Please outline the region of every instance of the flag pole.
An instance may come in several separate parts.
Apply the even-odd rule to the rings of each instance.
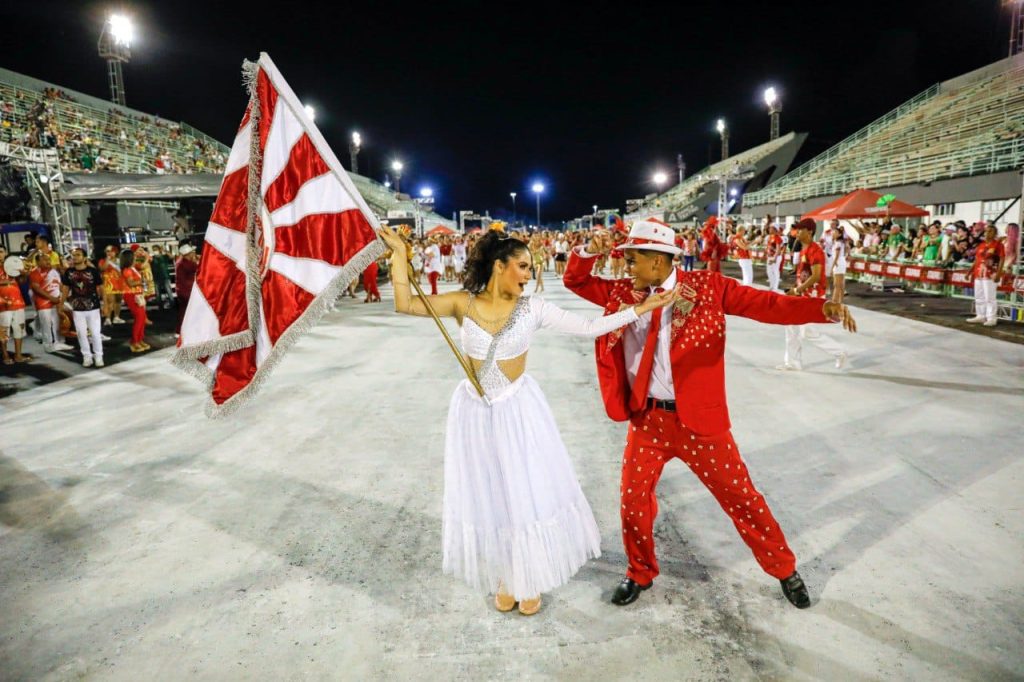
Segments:
[[[409,260],[407,258],[406,263],[409,280],[415,288],[417,294],[420,299],[462,367],[467,377],[478,393],[480,397],[486,399],[485,392],[476,376],[475,372],[464,355],[458,349],[444,324],[436,313],[415,277]],[[412,251],[407,249],[407,257],[411,258]]]

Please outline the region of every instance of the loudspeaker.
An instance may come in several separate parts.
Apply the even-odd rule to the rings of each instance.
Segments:
[[[90,215],[88,221],[90,226],[96,257],[101,257],[106,247],[110,245],[120,246],[121,240],[121,234],[118,222],[116,202],[94,202],[90,204]]]
[[[30,219],[29,203],[30,197],[24,171],[13,166],[8,158],[2,158],[0,162],[0,222],[12,222]]]

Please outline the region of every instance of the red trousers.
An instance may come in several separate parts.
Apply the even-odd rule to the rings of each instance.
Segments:
[[[715,498],[729,517],[764,571],[781,580],[795,572],[796,560],[766,502],[753,484],[730,432],[709,437],[697,435],[680,423],[675,413],[654,408],[634,417],[629,428],[624,454],[620,492],[624,550],[629,562],[627,577],[646,585],[659,574],[652,531],[658,508],[655,489],[665,463],[677,457],[687,465]]]
[[[131,344],[137,344],[143,341],[147,317],[145,307],[137,304],[135,300],[135,295],[131,294],[124,294],[124,301],[131,312],[133,316],[133,324],[131,338]]]
[[[378,264],[375,262],[369,265],[363,273],[363,285],[367,295],[370,300],[379,299],[380,295],[377,284],[377,278],[379,269]]]
[[[431,287],[431,295],[437,295],[438,293],[437,284],[440,274],[436,272],[429,272],[428,275],[428,279],[430,283]]]

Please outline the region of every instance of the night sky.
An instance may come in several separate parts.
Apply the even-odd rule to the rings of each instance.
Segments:
[[[247,100],[239,78],[241,61],[267,51],[299,97],[317,109],[316,122],[346,168],[348,136],[356,128],[364,135],[359,171],[381,180],[392,157],[404,160],[403,191],[433,186],[441,213],[467,209],[501,215],[511,212],[510,191],[519,192],[517,208],[532,216],[536,205],[528,188],[536,178],[549,185],[541,206],[543,222],[588,214],[593,203],[608,209],[655,190],[649,178],[657,168],[675,175],[675,155],[683,153],[689,174],[718,159],[720,142],[712,127],[719,116],[729,121],[733,153],[768,140],[769,120],[761,98],[765,86],[775,85],[783,98],[782,129],[811,132],[800,161],[823,150],[933,84],[1005,57],[1010,23],[998,0],[920,2],[757,2],[631,3],[614,8],[563,3],[421,3],[422,10],[409,12],[405,2],[307,3],[141,1],[124,4],[19,0],[4,3],[3,67],[100,97],[109,97],[104,64],[95,51],[104,16],[118,8],[135,19],[137,39],[125,74],[128,106],[190,124],[230,145]]]

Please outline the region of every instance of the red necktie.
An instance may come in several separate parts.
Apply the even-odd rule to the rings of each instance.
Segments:
[[[654,362],[654,356],[657,348],[658,336],[661,324],[662,311],[659,307],[651,312],[652,317],[639,367],[633,383],[629,406],[629,410],[634,413],[642,410],[646,403],[649,385]],[[661,293],[665,290],[661,287],[654,289],[655,293]]]

